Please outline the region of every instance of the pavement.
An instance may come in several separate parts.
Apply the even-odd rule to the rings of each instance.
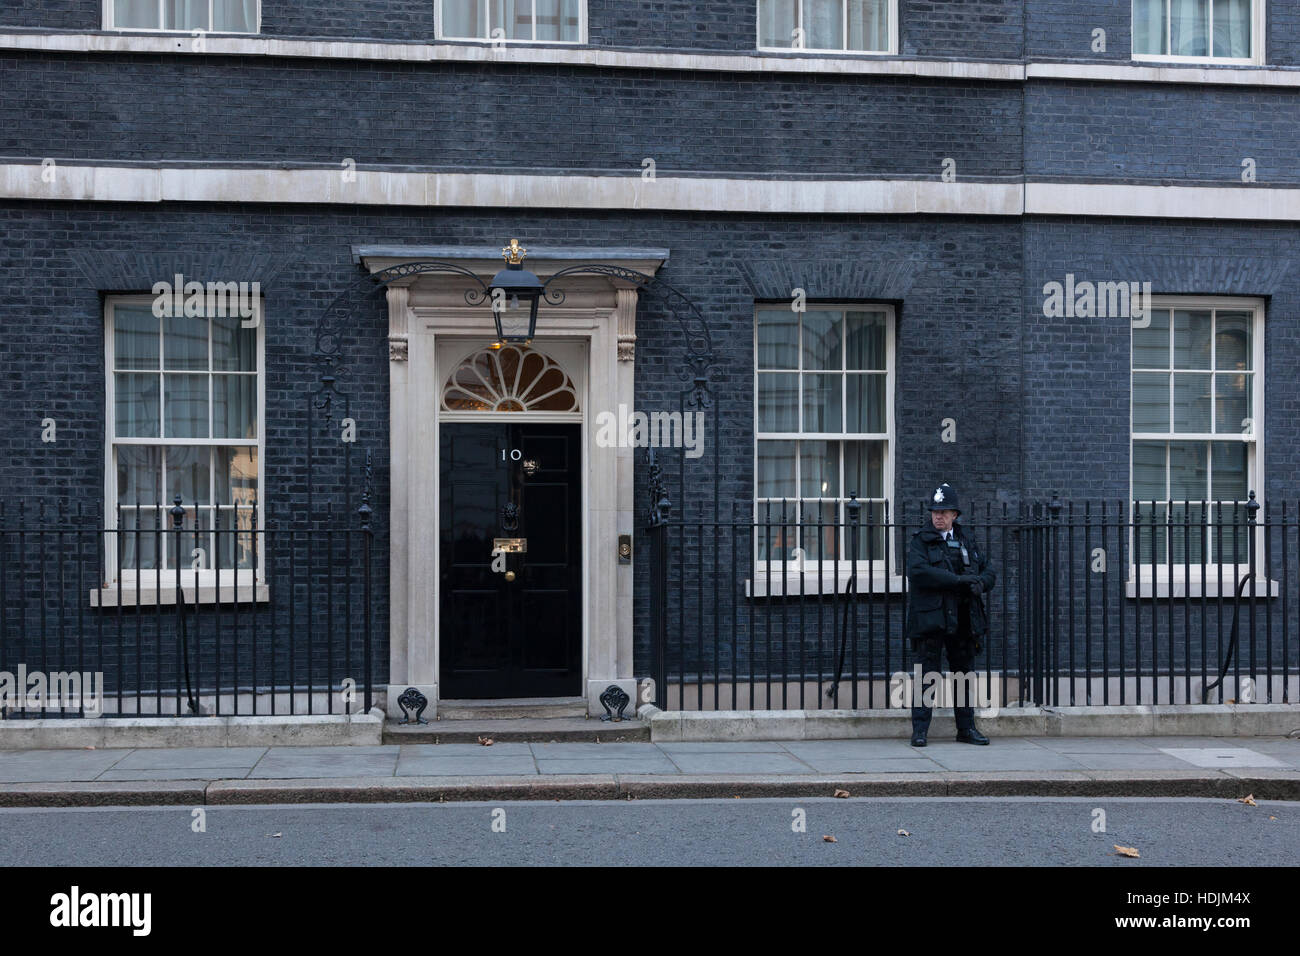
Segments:
[[[997,737],[986,748],[932,738],[928,747],[915,750],[906,740],[884,739],[706,742],[497,742],[490,746],[462,743],[335,747],[241,747],[0,751],[0,807],[433,801],[500,799],[620,799],[686,797],[831,796],[840,789],[854,796],[1189,796],[1300,800],[1300,739],[1285,737],[1160,737]]]

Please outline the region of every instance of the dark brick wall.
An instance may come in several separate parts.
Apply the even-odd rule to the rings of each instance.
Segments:
[[[1026,86],[1025,168],[1028,176],[1133,182],[1159,180],[1241,186],[1242,159],[1254,158],[1258,184],[1300,182],[1295,156],[1300,148],[1300,124],[1283,120],[1294,113],[1295,93],[1288,91],[1204,86],[1041,82]],[[1209,126],[1217,130],[1214,138],[1204,136]]]
[[[643,158],[654,157],[659,170],[844,175],[906,174],[938,177],[943,157],[954,157],[963,177],[1018,173],[1020,94],[1010,85],[862,78],[760,76],[459,65],[269,62],[259,59],[187,60],[168,57],[49,57],[24,55],[12,61],[10,94],[0,104],[0,155],[214,162],[318,162],[336,166],[349,156],[359,164],[409,164],[459,168],[612,169],[640,176]],[[542,111],[564,123],[539,130],[537,118]]]
[[[76,32],[99,31],[102,26],[103,0],[6,0],[0,8],[0,26],[14,26]]]

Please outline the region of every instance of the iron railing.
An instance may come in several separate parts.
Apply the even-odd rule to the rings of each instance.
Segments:
[[[1300,508],[1261,508],[1251,494],[1249,502],[1059,502],[968,511],[961,519],[996,567],[998,585],[984,597],[991,629],[975,662],[986,700],[998,707],[1293,701],[1300,687],[1300,573]],[[762,503],[756,519],[748,509],[726,521],[670,517],[665,507],[648,527],[647,628],[642,633],[659,706],[671,709],[869,709],[900,705],[896,694],[917,663],[905,635],[908,595],[905,550],[928,512],[891,512],[887,504],[850,501],[837,521],[798,520],[794,502]]]
[[[210,509],[181,504],[117,510],[108,514],[66,504],[0,504],[0,716],[11,718],[102,716],[109,717],[353,713],[371,709],[375,672],[371,513],[367,494],[360,509],[289,514],[251,504],[231,509],[225,520],[215,521]]]

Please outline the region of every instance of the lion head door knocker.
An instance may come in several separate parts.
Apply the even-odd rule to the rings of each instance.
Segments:
[[[507,532],[513,532],[518,530],[519,516],[519,510],[518,505],[513,502],[507,502],[502,509],[501,521],[503,530]]]

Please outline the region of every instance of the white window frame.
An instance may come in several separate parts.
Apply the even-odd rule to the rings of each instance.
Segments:
[[[762,52],[789,53],[814,53],[821,55],[880,56],[893,56],[898,54],[899,34],[899,0],[889,0],[888,19],[888,28],[889,40],[887,50],[838,49],[830,48],[779,46],[765,46],[761,45],[762,31],[762,0],[755,0],[755,26],[756,48]],[[840,0],[841,6],[842,35],[846,44],[848,41],[847,14],[847,0]],[[796,4],[795,28],[801,28],[803,0],[789,0]]]
[[[114,353],[115,341],[114,309],[118,305],[153,306],[153,295],[120,295],[106,297],[104,304],[105,412],[104,474],[105,526],[104,579],[99,590],[91,590],[91,606],[174,604],[176,600],[176,569],[151,570],[122,569],[120,582],[117,578],[117,473],[113,446],[123,443],[148,446],[185,445],[206,447],[244,445],[257,449],[256,569],[240,569],[211,567],[197,571],[185,567],[179,577],[186,601],[200,603],[229,602],[234,592],[239,602],[269,600],[266,584],[264,496],[265,468],[265,302],[259,300],[256,332],[257,388],[257,442],[234,439],[138,438],[118,439],[115,434],[116,422]],[[194,520],[192,502],[184,502],[187,526]],[[164,395],[160,394],[160,418],[165,416]],[[171,503],[163,502],[164,518]]]
[[[1133,61],[1177,63],[1192,63],[1204,65],[1263,65],[1267,62],[1265,54],[1266,22],[1265,0],[1252,0],[1251,23],[1251,57],[1247,58],[1140,53],[1132,48],[1136,0],[1130,0],[1130,54]],[[1162,0],[1166,5],[1166,47],[1171,47],[1170,36],[1172,17],[1168,15],[1169,0]],[[1213,45],[1213,0],[1210,0],[1210,33],[1209,42]]]
[[[753,329],[753,403],[754,441],[752,467],[755,482],[752,497],[756,555],[753,580],[745,585],[748,597],[768,596],[770,581],[770,596],[844,592],[855,563],[848,558],[773,560],[758,557],[757,537],[766,516],[764,500],[758,495],[759,442],[769,441],[885,442],[881,499],[859,497],[864,524],[870,502],[882,501],[888,504],[890,521],[898,520],[894,510],[894,467],[896,451],[895,417],[897,309],[888,303],[827,301],[807,303],[807,311],[867,311],[885,313],[885,431],[881,433],[829,432],[763,432],[758,430],[759,396],[758,380],[761,372],[758,361],[759,312],[787,312],[802,324],[801,314],[792,312],[789,304],[759,303],[755,305]],[[893,561],[886,572],[886,555],[894,544],[893,531],[886,528],[884,548],[873,560],[860,556],[856,563],[858,593],[903,592],[902,569]],[[843,452],[840,456],[840,502],[848,502],[851,489],[843,485]],[[802,341],[795,346],[802,366]],[[799,478],[799,460],[795,462],[796,488]],[[877,505],[876,520],[883,519],[883,510]],[[797,497],[788,500],[797,508],[801,500]],[[842,406],[842,421],[847,421],[847,408]],[[842,401],[849,401],[844,391]]]
[[[163,0],[157,0],[159,13],[158,18],[159,27],[117,27],[113,21],[115,0],[103,0],[103,30],[136,33],[155,33],[185,35],[192,35],[198,33],[215,33],[219,35],[259,35],[261,31],[261,0],[257,0],[257,8],[254,28],[251,32],[235,31],[215,31],[211,29],[214,19],[214,0],[208,0],[208,28],[189,28],[165,29],[160,26],[164,21],[163,12]]]
[[[1130,417],[1129,430],[1129,509],[1133,502],[1133,479],[1134,443],[1140,441],[1220,442],[1237,440],[1248,446],[1247,491],[1254,490],[1262,507],[1266,484],[1264,471],[1265,369],[1265,344],[1266,312],[1264,299],[1249,297],[1190,296],[1153,296],[1149,308],[1165,310],[1218,310],[1251,311],[1252,428],[1250,434],[1236,433],[1135,432],[1133,426],[1133,336],[1130,328],[1129,370]],[[1164,598],[1201,597],[1201,562],[1138,561],[1136,533],[1131,527],[1128,536],[1127,597]],[[1214,562],[1206,562],[1206,596],[1217,596],[1221,571],[1225,596],[1233,594],[1241,573],[1249,567],[1249,557],[1241,563],[1222,562],[1216,553]],[[1278,584],[1257,578],[1252,587],[1257,596],[1277,595]],[[1262,574],[1264,567],[1264,535],[1259,533],[1256,543],[1256,571]],[[1169,506],[1169,500],[1158,501],[1157,505]],[[1214,343],[1211,339],[1212,369]],[[1125,520],[1132,521],[1131,509]]]
[[[587,0],[579,0],[579,19],[578,40],[549,40],[479,37],[445,36],[444,29],[443,5],[446,0],[435,0],[435,35],[438,40],[471,43],[517,45],[551,45],[580,46],[588,44],[588,7]],[[476,0],[481,4],[484,24],[489,23],[487,4],[489,0]],[[534,37],[536,34],[536,0],[534,0],[532,25]]]

